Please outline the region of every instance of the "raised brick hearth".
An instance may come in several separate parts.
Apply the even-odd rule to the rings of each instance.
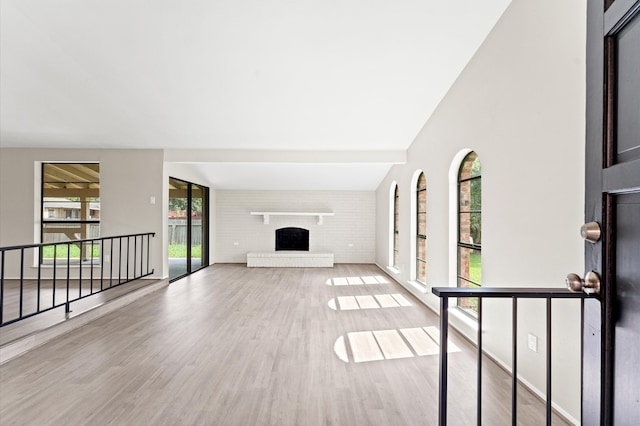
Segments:
[[[333,267],[334,259],[334,254],[330,253],[299,251],[274,251],[272,252],[251,252],[247,253],[247,267]]]

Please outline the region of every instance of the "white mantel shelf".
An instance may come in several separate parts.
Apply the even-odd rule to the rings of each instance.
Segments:
[[[263,216],[263,224],[269,224],[269,220],[270,216],[316,216],[318,219],[318,225],[323,225],[323,218],[326,216],[334,216],[334,212],[250,212],[251,215]]]

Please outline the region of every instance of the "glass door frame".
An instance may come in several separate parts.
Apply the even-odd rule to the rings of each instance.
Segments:
[[[209,266],[209,188],[203,185],[197,184],[178,178],[169,176],[169,180],[175,180],[187,185],[186,220],[187,218],[186,229],[186,273],[173,277],[169,276],[169,281],[172,282],[185,277],[197,271]],[[194,185],[202,189],[202,215],[201,224],[202,228],[201,251],[201,263],[199,268],[192,269],[192,233],[193,207],[192,209]],[[169,193],[169,199],[172,197]]]

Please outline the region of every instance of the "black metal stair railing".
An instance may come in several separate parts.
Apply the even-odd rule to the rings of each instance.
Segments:
[[[66,314],[70,312],[71,303],[121,285],[153,274],[155,270],[150,267],[151,239],[156,233],[141,233],[125,235],[6,247],[0,247],[0,327],[64,306]],[[26,263],[25,254],[33,254],[33,264],[30,269],[37,269],[37,276],[30,277],[25,274]],[[16,278],[7,278],[7,270],[9,270]],[[12,263],[19,264],[19,270],[15,273],[15,264],[11,270]]]
[[[478,298],[478,305],[477,318],[478,322],[477,337],[477,424],[482,425],[482,328],[482,302],[484,298],[512,298],[512,390],[511,394],[512,412],[512,424],[516,426],[517,416],[517,385],[518,381],[517,366],[517,315],[518,299],[546,299],[546,424],[551,426],[552,408],[551,381],[551,364],[552,344],[551,313],[552,299],[583,299],[596,296],[580,292],[572,292],[566,289],[558,288],[472,288],[434,287],[431,292],[440,298],[440,350],[439,373],[439,408],[438,419],[439,425],[443,426],[447,425],[448,337],[449,298]]]

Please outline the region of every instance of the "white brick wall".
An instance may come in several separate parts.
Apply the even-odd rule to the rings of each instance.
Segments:
[[[373,263],[375,258],[375,192],[371,191],[256,191],[216,190],[215,234],[215,263],[246,263],[246,252],[271,251],[275,249],[275,230],[284,227],[300,227],[310,230],[310,251],[334,253],[336,263]],[[264,225],[262,216],[253,216],[249,213],[253,211],[334,212],[335,216],[325,217],[323,225],[317,225],[317,216],[270,216],[270,224]]]

